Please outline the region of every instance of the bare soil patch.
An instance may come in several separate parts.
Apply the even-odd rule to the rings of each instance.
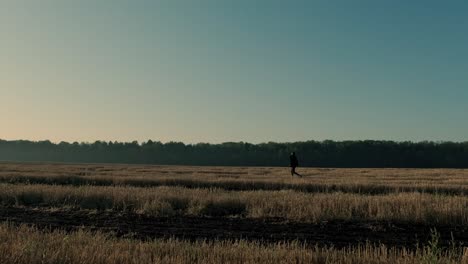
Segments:
[[[7,221],[13,224],[22,224],[33,225],[43,229],[73,231],[83,229],[111,233],[119,237],[126,237],[144,240],[159,238],[174,238],[190,240],[233,240],[242,239],[260,241],[266,243],[274,243],[284,241],[297,241],[311,245],[320,245],[333,246],[338,248],[351,246],[368,242],[373,243],[382,243],[388,246],[414,248],[418,243],[425,244],[434,228],[440,233],[442,246],[449,246],[453,236],[455,242],[468,245],[468,227],[457,225],[418,225],[403,223],[380,221],[343,221],[337,220],[313,224],[289,222],[279,219],[253,219],[231,218],[177,217],[167,218],[153,217],[132,213],[100,212],[83,211],[43,210],[27,208],[0,208],[0,221]]]

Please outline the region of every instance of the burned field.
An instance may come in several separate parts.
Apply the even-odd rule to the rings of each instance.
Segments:
[[[203,263],[216,263],[226,258],[233,262],[287,262],[295,258],[302,262],[344,262],[359,258],[371,263],[378,258],[385,262],[411,263],[430,258],[456,263],[464,260],[463,246],[468,244],[468,191],[467,170],[434,169],[346,169],[302,168],[303,178],[292,178],[286,168],[149,166],[121,165],[13,164],[2,163],[0,167],[0,219],[3,223],[0,235],[11,244],[20,243],[22,232],[34,234],[41,241],[79,235],[82,240],[103,236],[100,241],[91,241],[105,247],[115,243],[153,247],[156,242],[160,247],[173,246],[179,249],[166,254],[160,249],[151,259],[176,263],[198,262]],[[23,259],[31,262],[35,258],[21,251],[8,250],[7,244],[2,244],[0,260]],[[112,262],[106,254],[101,255],[103,263],[117,263],[133,253],[129,252]],[[244,248],[235,254],[228,249],[240,243]],[[213,258],[204,255],[202,248],[212,252],[217,248]],[[187,255],[181,251],[182,246],[193,250]],[[54,254],[59,258],[62,248],[55,248]],[[281,256],[269,251],[281,252],[281,248],[285,250]],[[251,249],[251,255],[240,254]]]

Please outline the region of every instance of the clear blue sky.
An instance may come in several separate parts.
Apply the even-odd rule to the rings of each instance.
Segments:
[[[37,1],[11,0],[0,3],[0,138],[64,141],[125,140],[148,140],[202,142],[246,141],[250,142],[315,140],[332,139],[447,140],[468,141],[468,3],[464,1],[324,1],[197,1],[45,0]]]

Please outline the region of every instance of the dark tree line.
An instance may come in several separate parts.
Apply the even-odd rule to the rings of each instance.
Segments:
[[[97,141],[93,143],[71,143],[63,142],[56,144],[49,141],[10,141],[0,140],[0,160],[7,161],[66,162],[101,163],[129,163],[179,165],[215,165],[238,166],[287,166],[289,153],[294,151],[298,154],[300,166],[325,167],[404,167],[427,168],[445,167],[452,168],[468,168],[468,142],[403,142],[367,140],[363,141],[312,141],[289,143],[276,143],[272,142],[259,144],[229,142],[220,144],[186,144],[178,142],[165,143],[149,141],[140,144],[136,142],[111,142]]]

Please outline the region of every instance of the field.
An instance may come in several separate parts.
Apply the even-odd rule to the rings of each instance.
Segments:
[[[464,247],[468,242],[468,170],[450,169],[356,169],[300,168],[303,178],[291,177],[287,168],[231,167],[202,167],[82,164],[26,164],[0,163],[0,263],[331,263],[460,263],[468,260]]]

